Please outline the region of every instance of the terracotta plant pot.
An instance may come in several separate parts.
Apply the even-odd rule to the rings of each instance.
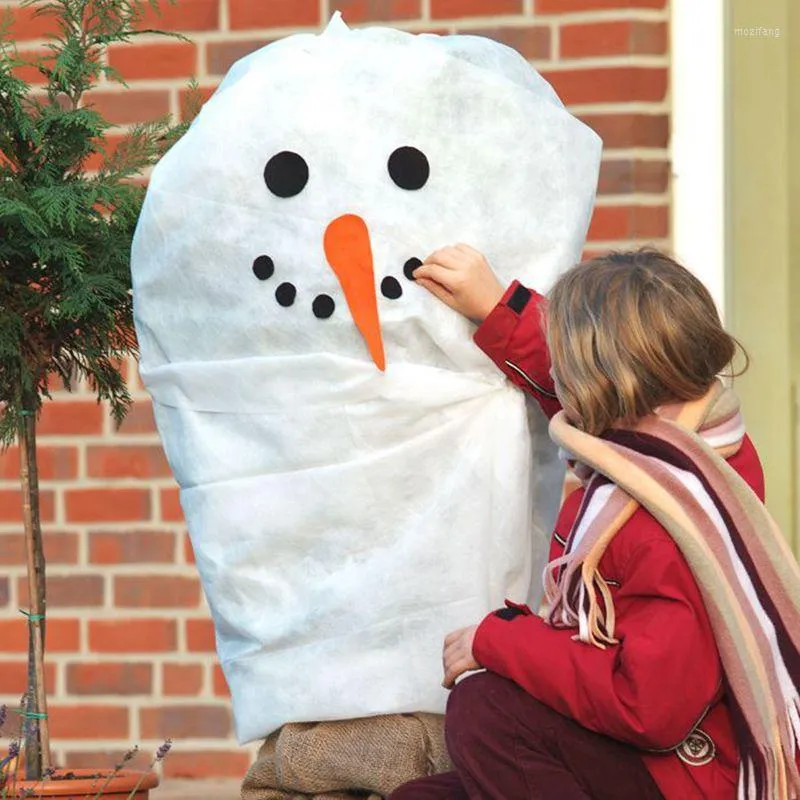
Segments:
[[[5,787],[9,800],[25,797],[24,789],[32,790],[31,800],[42,798],[57,798],[61,800],[92,800],[102,788],[101,800],[126,800],[141,778],[139,786],[134,796],[135,800],[149,800],[149,791],[158,785],[159,779],[155,772],[145,772],[130,770],[121,770],[106,784],[110,771],[86,769],[58,769],[51,778],[43,782],[27,781],[18,781]]]

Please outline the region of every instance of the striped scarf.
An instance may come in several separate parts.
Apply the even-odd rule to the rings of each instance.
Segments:
[[[699,401],[667,406],[628,429],[615,429],[599,438],[571,426],[562,411],[551,421],[550,436],[576,464],[576,472],[587,489],[563,556],[550,563],[545,572],[545,617],[553,626],[578,628],[576,639],[602,648],[616,644],[614,606],[609,587],[597,568],[611,540],[641,504],[666,528],[685,558],[702,593],[724,669],[729,702],[741,755],[738,796],[742,800],[797,800],[800,796],[800,781],[796,761],[800,731],[800,569],[777,526],[757,496],[725,459],[738,450],[745,434],[737,397],[718,381]]]

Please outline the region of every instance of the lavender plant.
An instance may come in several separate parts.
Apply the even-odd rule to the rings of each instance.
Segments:
[[[44,770],[38,786],[17,791],[18,775],[18,761],[20,753],[20,741],[18,735],[11,738],[6,756],[0,760],[0,800],[23,800],[42,799],[44,786],[57,770],[54,766]],[[110,772],[106,774],[97,792],[86,796],[86,800],[102,800],[114,779],[139,753],[138,745],[125,752]],[[148,771],[152,770],[166,758],[172,747],[172,739],[166,739],[157,749],[148,765]],[[8,717],[8,708],[3,704],[0,708],[0,736],[3,736]],[[127,796],[125,800],[134,800],[147,772],[142,772],[136,783]]]

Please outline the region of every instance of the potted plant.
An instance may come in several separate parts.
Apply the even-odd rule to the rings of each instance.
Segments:
[[[44,676],[46,617],[45,562],[40,523],[36,439],[37,418],[55,380],[60,379],[68,389],[76,379],[86,381],[100,400],[106,401],[116,422],[123,420],[131,401],[120,367],[121,360],[137,350],[133,329],[129,252],[145,189],[137,178],[184,132],[187,123],[172,126],[167,118],[135,127],[113,152],[107,152],[104,136],[111,126],[92,105],[90,92],[102,78],[124,84],[122,77],[106,63],[103,54],[110,44],[125,43],[144,33],[164,33],[141,27],[148,7],[158,10],[158,0],[24,0],[23,5],[50,19],[53,32],[40,53],[22,59],[16,51],[10,14],[0,23],[0,447],[18,442],[30,605],[26,612],[29,635],[28,688],[21,703],[22,727],[19,758],[24,762],[24,778],[12,789],[0,783],[1,797],[69,797],[72,773],[56,770],[51,762]],[[120,768],[109,781],[100,771],[91,771],[92,787],[80,789],[80,797],[94,797],[100,787],[107,794],[114,784],[115,797],[146,797],[156,775],[132,774],[123,788]],[[196,90],[190,102],[195,113],[199,103]]]

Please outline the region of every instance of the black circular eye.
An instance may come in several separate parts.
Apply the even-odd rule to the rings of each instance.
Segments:
[[[410,280],[415,280],[414,273],[415,270],[422,265],[423,262],[419,259],[414,257],[407,260],[404,266],[403,271],[405,276]]]
[[[279,197],[284,198],[292,197],[299,194],[307,184],[309,177],[309,169],[307,164],[301,156],[293,152],[284,151],[275,155],[268,161],[264,171],[264,179],[267,186],[272,193]]]
[[[277,302],[284,307],[289,307],[294,303],[296,296],[297,290],[291,283],[285,282],[278,286],[275,294]]]
[[[397,299],[402,296],[402,288],[397,279],[392,276],[386,276],[381,283],[381,291],[384,296],[389,299]]]
[[[264,281],[269,279],[274,273],[274,262],[268,255],[261,255],[254,260],[252,267],[253,273],[259,280]]]
[[[393,181],[398,187],[408,190],[417,190],[423,187],[428,180],[430,173],[430,168],[428,160],[424,153],[414,147],[402,147],[395,150],[391,155],[388,162],[388,171]]]
[[[319,294],[314,300],[312,304],[312,309],[315,316],[320,319],[327,319],[334,313],[335,307],[334,300],[329,296],[325,294]]]

